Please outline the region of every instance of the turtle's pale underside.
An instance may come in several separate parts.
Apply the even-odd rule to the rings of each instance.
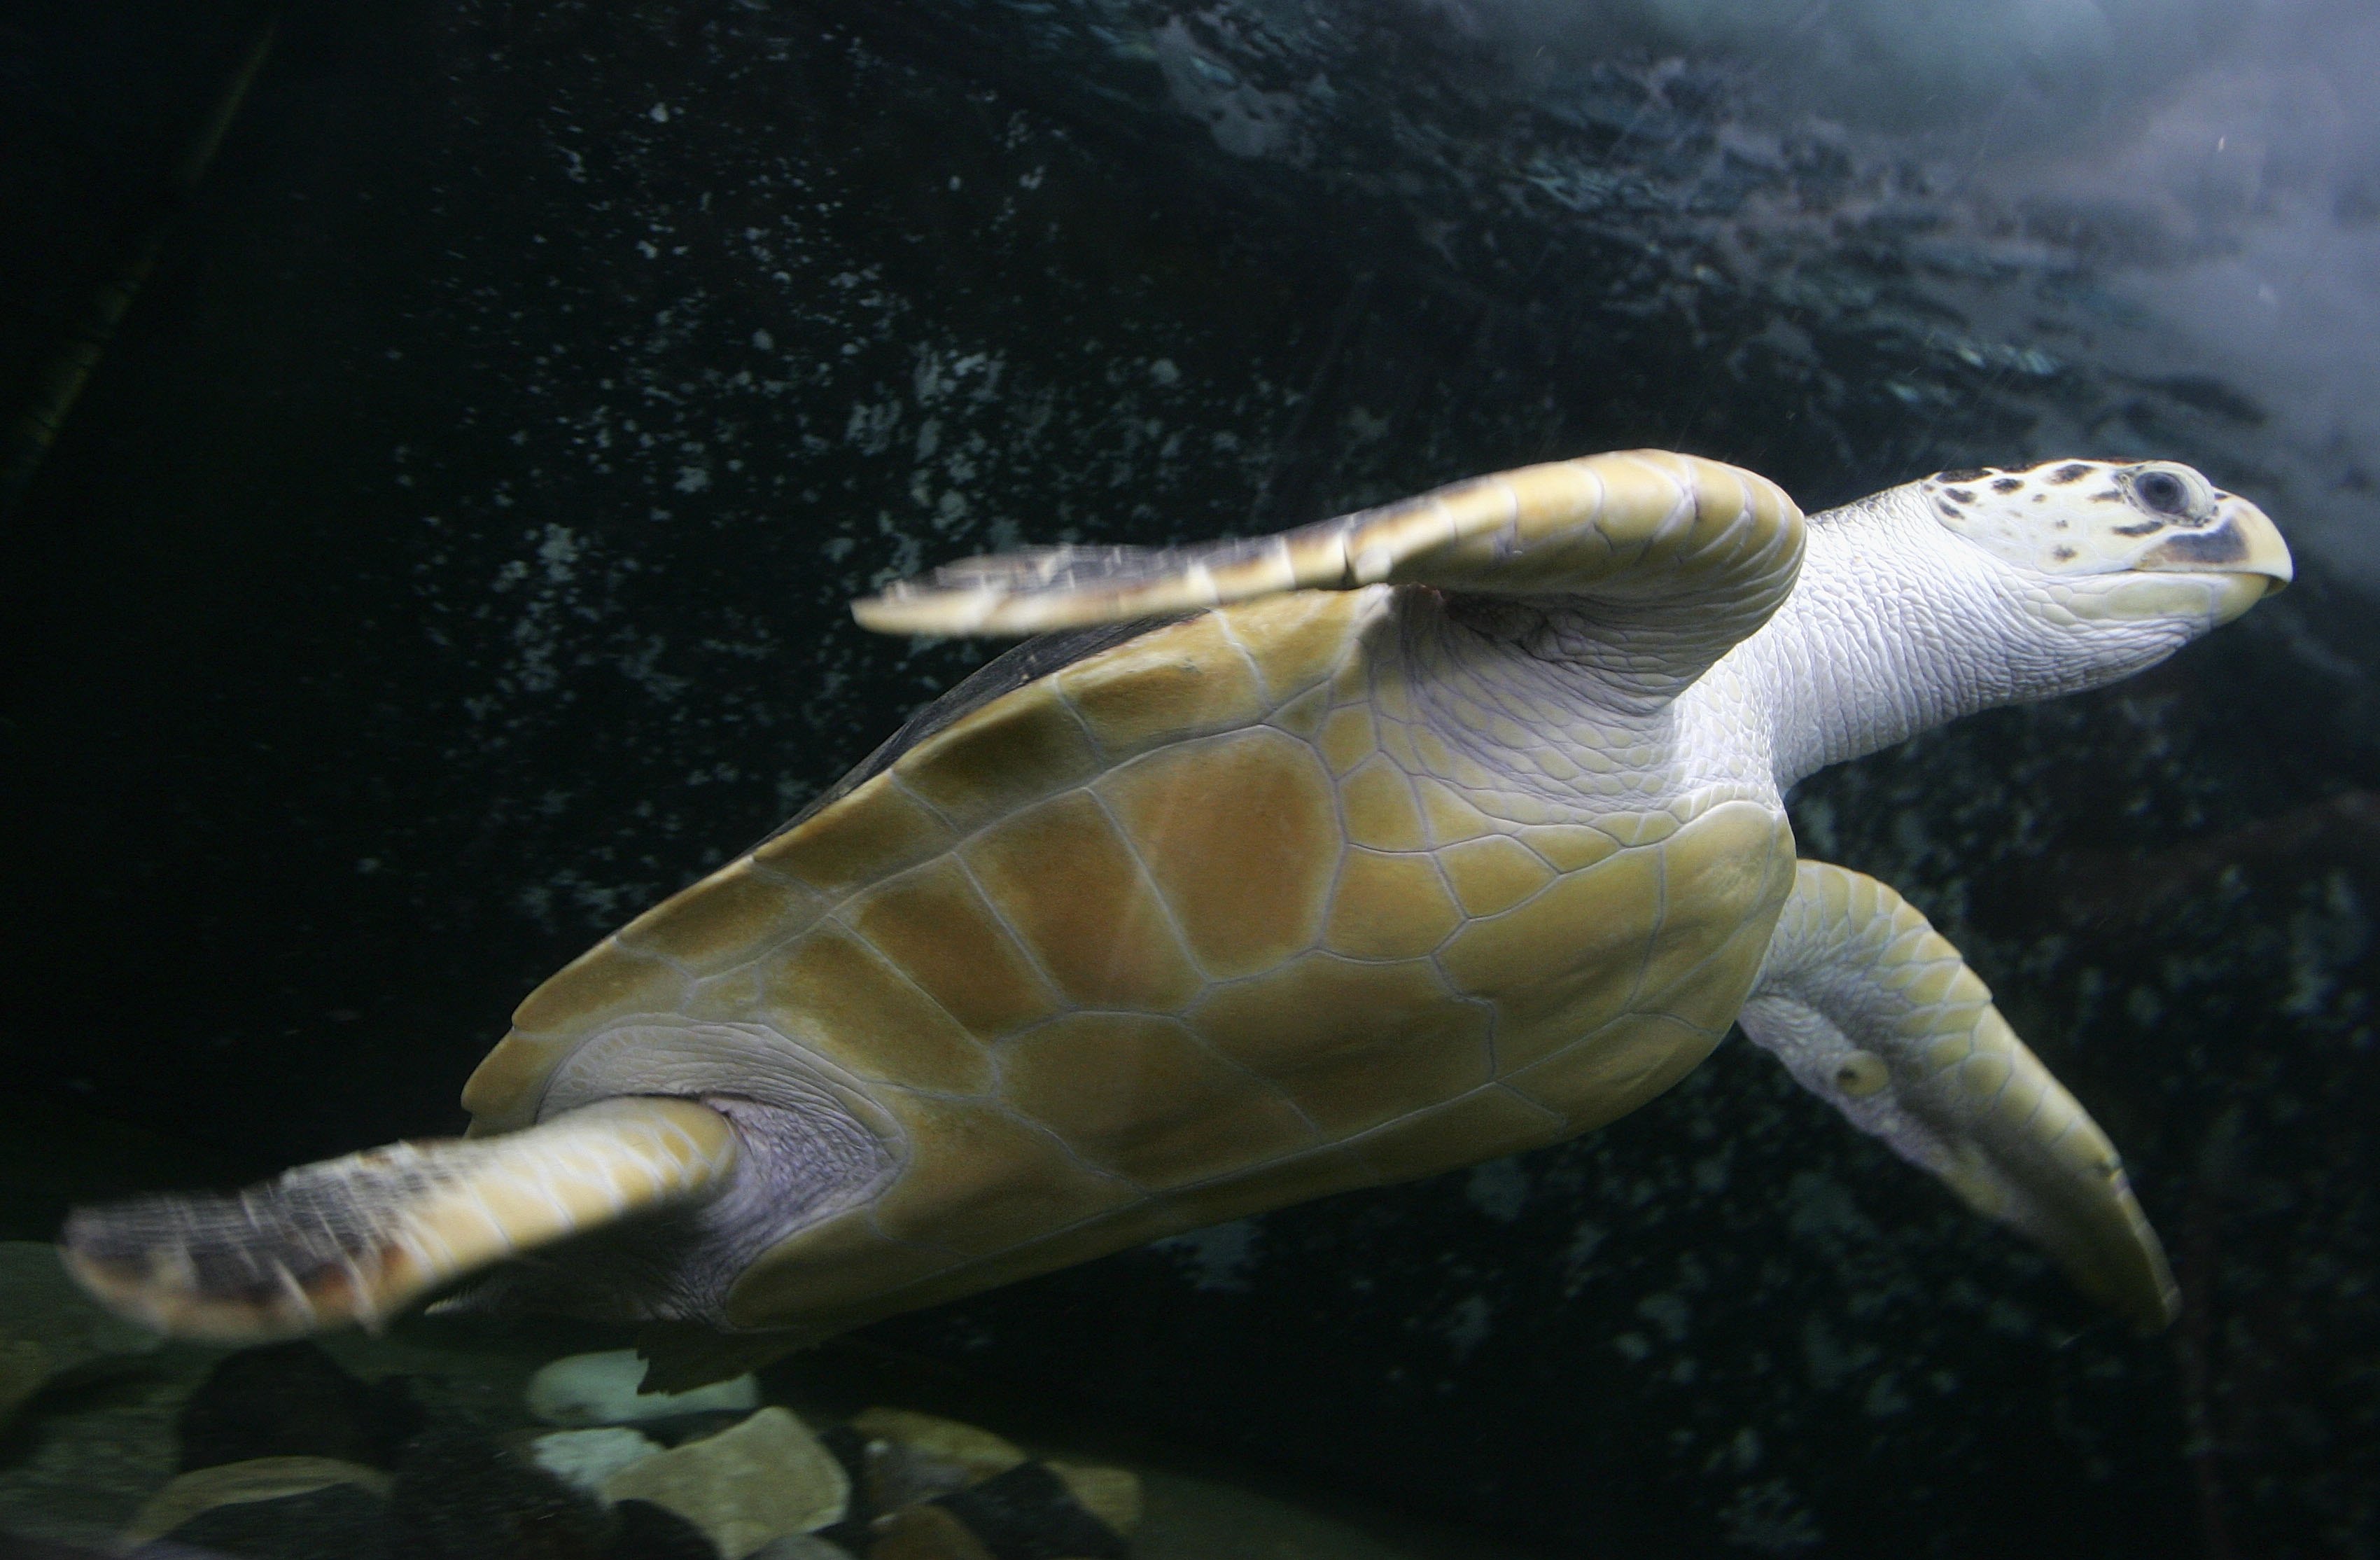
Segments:
[[[1799,777],[1970,711],[2099,685],[2150,665],[2289,579],[2289,552],[2262,511],[2179,464],[2079,461],[1940,474],[1808,519],[1767,480],[1709,460],[1642,451],[1524,468],[1269,538],[1171,550],[1056,548],[955,565],[856,607],[863,624],[891,632],[1040,634],[920,714],[841,787],[744,857],[634,920],[532,993],[466,1089],[472,1135],[313,1164],[236,1197],[154,1198],[79,1213],[64,1237],[71,1267],[117,1309],[175,1333],[251,1339],[378,1318],[483,1268],[475,1298],[810,1338],[1197,1225],[1552,1143],[1633,1110],[1705,1058],[1734,1022],[1863,1128],[2048,1249],[2086,1290],[2144,1327],[2170,1318],[2174,1286],[2107,1138],[2007,1027],[1958,953],[1888,886],[1845,869],[1797,860],[1781,795]]]

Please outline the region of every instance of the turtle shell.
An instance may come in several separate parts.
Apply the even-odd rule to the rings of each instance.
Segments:
[[[566,1058],[605,1036],[760,1034],[842,1087],[890,1151],[874,1195],[796,1233],[751,1263],[728,1298],[730,1324],[828,1333],[1179,1231],[1331,1192],[1414,1177],[1561,1139],[1624,1114],[1679,1079],[1718,1044],[1748,991],[1793,877],[1792,842],[1780,811],[1745,800],[1638,810],[1512,783],[1443,742],[1422,711],[1397,619],[1436,606],[1380,587],[1274,596],[1159,625],[1036,640],[926,712],[822,801],[740,859],[631,922],[533,992],[464,1092],[478,1132],[518,1128],[560,1107],[549,1088]]]

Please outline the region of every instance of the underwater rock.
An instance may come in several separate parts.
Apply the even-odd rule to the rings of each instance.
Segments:
[[[1140,1479],[1128,1469],[1051,1460],[1044,1465],[1063,1483],[1077,1504],[1119,1535],[1129,1537],[1138,1526],[1145,1511]]]
[[[828,1527],[841,1519],[848,1505],[851,1485],[843,1467],[790,1410],[775,1407],[761,1409],[732,1430],[644,1459],[610,1477],[601,1490],[613,1502],[638,1498],[662,1505],[693,1521],[733,1560],[780,1536]]]
[[[105,1553],[65,1542],[0,1531],[0,1560],[111,1560]]]
[[[638,1390],[648,1364],[635,1350],[612,1350],[572,1356],[552,1362],[538,1371],[528,1388],[528,1408],[542,1421],[561,1425],[616,1424],[713,1410],[747,1410],[759,1406],[758,1383],[748,1375],[681,1393],[645,1393]]]
[[[852,1552],[814,1534],[805,1533],[785,1535],[763,1546],[743,1560],[851,1560]]]
[[[189,1560],[198,1554],[243,1560],[719,1560],[719,1550],[695,1522],[649,1500],[621,1500],[607,1516],[492,1442],[467,1433],[439,1431],[408,1445],[401,1475],[326,1458],[273,1456],[182,1474],[145,1504],[121,1540],[126,1550],[152,1560]],[[542,1441],[643,1438],[631,1431],[555,1432]],[[16,1560],[5,1537],[0,1537],[0,1560]],[[644,1441],[647,1456],[661,1448]]]
[[[122,1542],[130,1549],[179,1530],[202,1515],[226,1507],[275,1504],[337,1486],[353,1489],[377,1509],[390,1493],[394,1480],[385,1471],[334,1458],[281,1455],[214,1466],[179,1475],[144,1503],[127,1527]],[[338,1505],[343,1512],[352,1503]]]
[[[50,1377],[49,1355],[37,1342],[18,1339],[0,1342],[0,1419],[10,1418],[20,1404],[33,1396]]]
[[[662,1444],[633,1428],[613,1426],[589,1429],[554,1431],[536,1437],[528,1443],[529,1456],[536,1465],[574,1488],[590,1494],[599,1494],[605,1480],[630,1466],[664,1451]]]
[[[641,1500],[627,1500],[618,1503],[613,1513],[616,1526],[604,1560],[718,1560],[718,1550],[698,1528],[686,1518],[656,1504]]]
[[[1092,1513],[1077,1496],[1070,1481],[1048,1465],[1029,1461],[994,1478],[914,1510],[940,1510],[958,1519],[994,1560],[1120,1560],[1128,1553],[1122,1534]],[[1103,1505],[1137,1521],[1137,1481],[1128,1504],[1111,1481],[1086,1481]]]
[[[871,1515],[897,1511],[961,1490],[989,1475],[971,1472],[967,1466],[891,1441],[872,1440],[866,1443],[861,1458],[862,1483],[867,1511]]]
[[[864,1552],[869,1541],[869,1525],[881,1512],[875,1503],[871,1488],[868,1448],[871,1443],[846,1423],[832,1423],[816,1431],[820,1443],[844,1469],[851,1491],[842,1520],[818,1530],[817,1535],[853,1553]]]
[[[884,1441],[968,1469],[974,1479],[989,1478],[1026,1461],[1026,1453],[1002,1436],[964,1422],[910,1410],[878,1407],[864,1410],[848,1420],[851,1429],[870,1441]]]
[[[874,1536],[866,1552],[867,1560],[998,1560],[991,1550],[956,1517],[941,1507],[930,1505],[910,1508],[883,1518],[874,1526]]]
[[[860,1465],[868,1507],[871,1513],[888,1513],[936,1498],[1003,1473],[1027,1460],[1024,1451],[1001,1437],[963,1422],[902,1409],[872,1408],[851,1419],[848,1430],[860,1438]]]
[[[63,1272],[55,1248],[45,1242],[0,1242],[0,1427],[5,1427],[22,1405],[49,1383],[65,1375],[111,1358],[140,1355],[158,1347],[156,1335],[112,1315],[90,1300]]]
[[[195,1556],[231,1557],[241,1560],[376,1560],[400,1554],[392,1547],[384,1502],[356,1484],[342,1482],[298,1493],[215,1506],[176,1526],[167,1534],[130,1553],[141,1560],[194,1560]]]
[[[894,1554],[971,1554],[950,1536],[948,1517],[969,1534],[968,1542],[994,1555],[1098,1555],[1122,1552],[1119,1540],[1137,1527],[1143,1510],[1139,1479],[1127,1469],[1085,1464],[1032,1462],[1021,1447],[978,1426],[929,1414],[879,1407],[854,1416],[837,1433],[857,1437],[863,1503],[832,1536],[879,1554],[889,1545]],[[911,1519],[904,1515],[929,1505],[938,1515]]]
[[[597,1504],[489,1436],[442,1428],[419,1434],[406,1446],[389,1504],[397,1553],[411,1560],[593,1560],[604,1553],[611,1529]]]
[[[388,1467],[405,1440],[421,1428],[421,1414],[398,1379],[370,1386],[340,1368],[318,1345],[303,1340],[239,1350],[216,1363],[176,1418],[183,1471],[265,1458],[299,1457],[329,1458]]]
[[[674,1447],[710,1436],[732,1428],[747,1418],[751,1410],[748,1407],[734,1409],[714,1409],[637,1421],[637,1428],[644,1434],[666,1447]]]

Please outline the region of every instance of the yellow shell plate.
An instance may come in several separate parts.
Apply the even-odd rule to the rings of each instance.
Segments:
[[[1740,801],[1693,815],[1549,816],[1545,800],[1469,793],[1459,760],[1417,720],[1384,589],[1265,598],[1163,627],[990,701],[928,738],[824,810],[632,922],[534,993],[465,1091],[482,1132],[534,1121],[548,1077],[579,1043],[625,1020],[762,1025],[860,1084],[898,1127],[898,1167],[874,1200],[792,1237],[748,1268],[728,1301],[734,1324],[828,1333],[1181,1230],[1330,1192],[1409,1178],[1558,1140],[1633,1108],[1697,1063],[1722,1036],[1753,978],[1794,869],[1782,815]]]

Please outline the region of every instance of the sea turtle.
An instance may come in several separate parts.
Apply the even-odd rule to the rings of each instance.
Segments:
[[[959,563],[855,605],[863,625],[893,633],[1037,634],[922,711],[850,776],[748,853],[633,920],[535,990],[467,1086],[468,1139],[397,1145],[305,1167],[238,1195],[153,1198],[78,1213],[63,1237],[72,1271],[120,1310],[177,1334],[245,1340],[381,1317],[480,1269],[480,1298],[808,1339],[1180,1231],[1325,1194],[1418,1176],[1570,1138],[1644,1104],[1742,1027],[1856,1125],[2047,1248],[2083,1288],[2144,1328],[2171,1319],[2176,1289],[2107,1139],[2006,1025],[1959,953],[1888,885],[1797,858],[1781,797],[1802,776],[1973,710],[2101,685],[2152,664],[2289,579],[2289,553],[2266,516],[2182,464],[2078,460],[1942,472],[1809,519],[1768,480],[1708,459],[1643,450],[1532,466],[1261,539],[1156,550],[1063,547]]]

